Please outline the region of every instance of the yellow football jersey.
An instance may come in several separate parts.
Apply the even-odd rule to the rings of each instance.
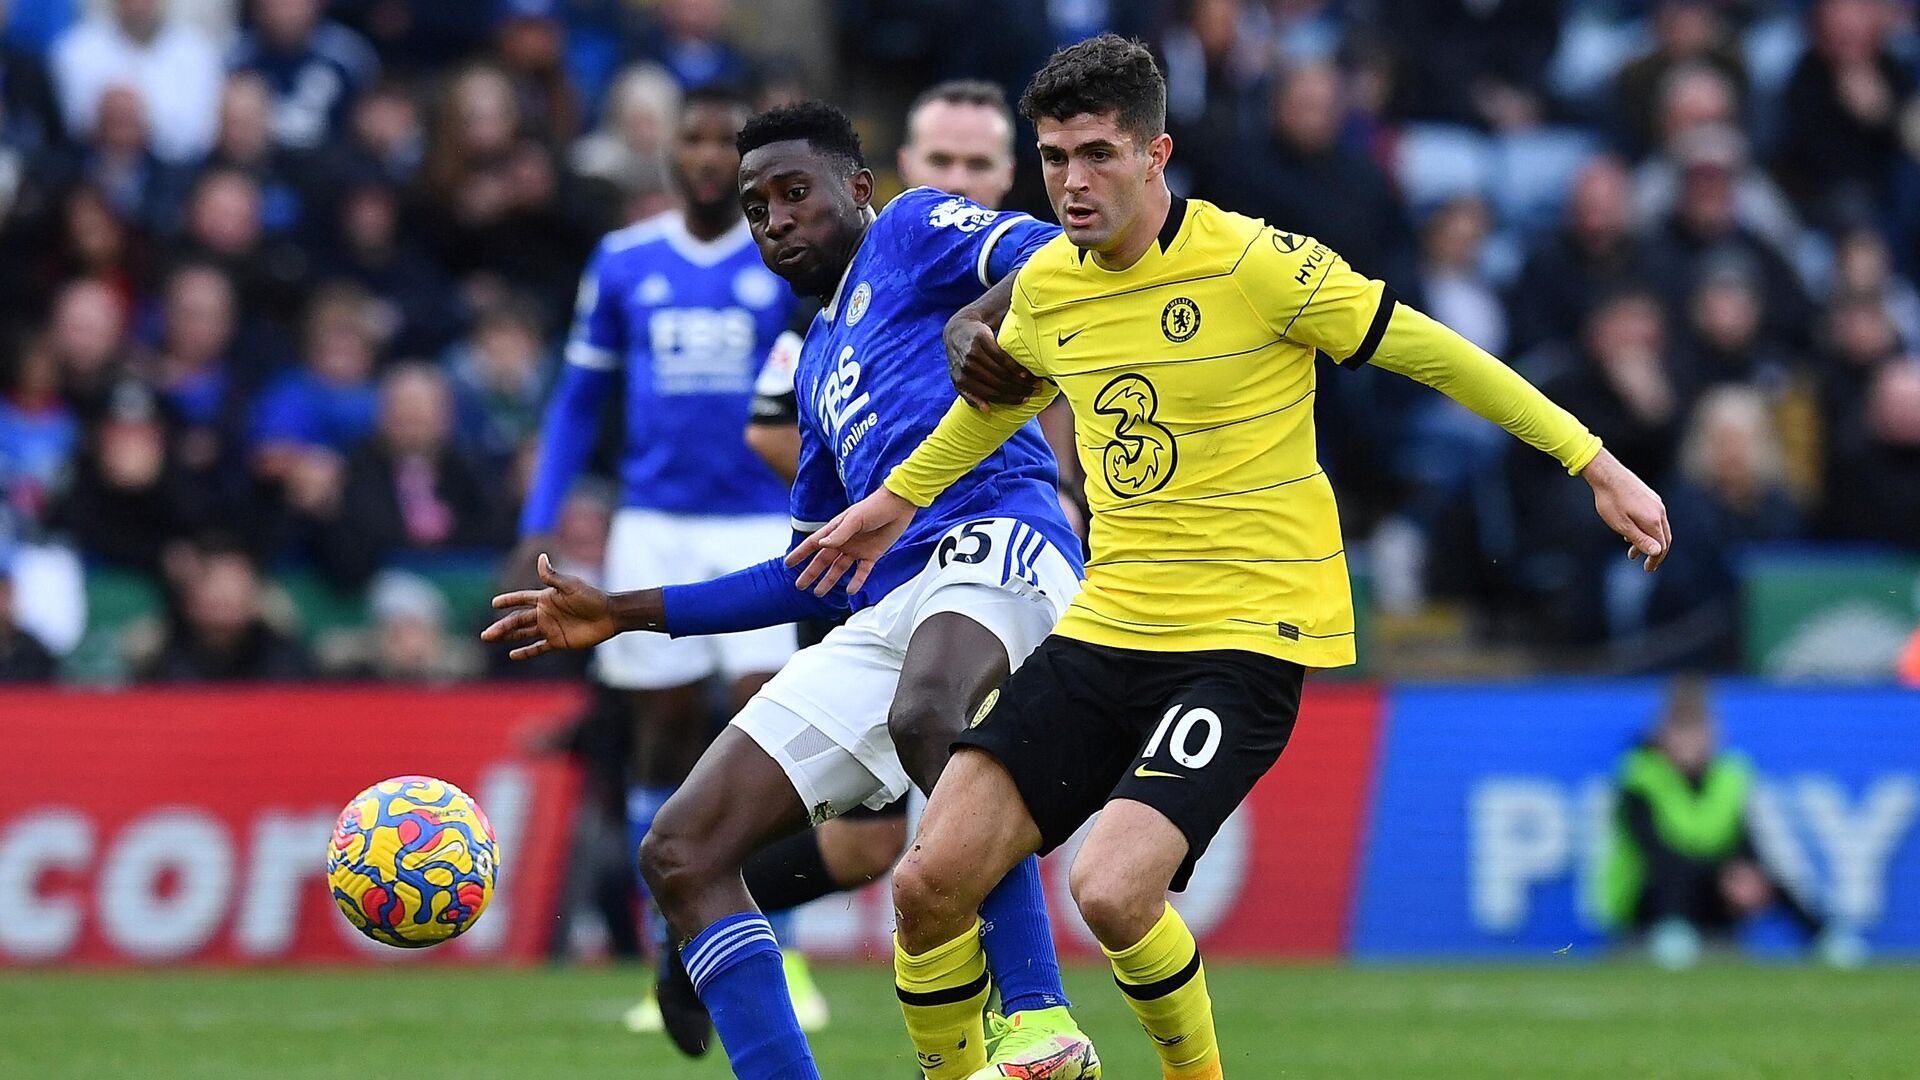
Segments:
[[[1497,361],[1393,298],[1381,282],[1361,276],[1323,244],[1197,200],[1176,200],[1156,243],[1133,266],[1115,272],[1059,236],[1020,269],[1000,341],[1017,360],[1053,384],[1023,405],[983,415],[959,404],[921,447],[888,478],[887,487],[921,506],[1061,392],[1072,406],[1092,517],[1086,584],[1055,633],[1114,647],[1164,651],[1241,648],[1322,669],[1355,661],[1353,608],[1335,495],[1317,460],[1314,409],[1318,352],[1353,367],[1372,359],[1393,326],[1394,369],[1435,384],[1573,467],[1583,467],[1599,447],[1590,434]]]
[[[1383,321],[1383,286],[1353,273],[1325,246],[1194,199],[1177,202],[1158,241],[1131,268],[1112,272],[1061,236],[1036,254],[1018,275],[1014,302],[1000,337],[1012,356],[1056,384],[1072,406],[1092,517],[1086,585],[1056,632],[1095,643],[1156,650],[1247,649],[1322,668],[1354,662],[1354,618],[1338,514],[1331,486],[1317,460],[1313,405],[1316,351],[1359,360],[1370,329]]]

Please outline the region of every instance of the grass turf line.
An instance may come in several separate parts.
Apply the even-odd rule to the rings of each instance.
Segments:
[[[1880,967],[1850,974],[1787,966],[1711,966],[1678,976],[1622,964],[1545,967],[1265,967],[1208,964],[1229,1078],[1606,1078],[1887,1078],[1920,1076],[1920,967]],[[616,1022],[644,985],[644,974],[620,970],[501,970],[421,969],[382,971],[11,972],[0,975],[0,1076],[46,1080],[255,1080],[328,1080],[392,1074],[433,1080],[586,1080],[597,1077],[655,1080],[721,1080],[729,1074],[718,1050],[698,1063],[681,1060],[661,1038],[630,1036]],[[825,966],[817,973],[834,1007],[834,1026],[813,1042],[826,1080],[906,1080],[915,1075],[885,969]],[[1157,1062],[1103,968],[1075,967],[1067,979],[1083,1024],[1101,1048],[1109,1080],[1156,1080]]]

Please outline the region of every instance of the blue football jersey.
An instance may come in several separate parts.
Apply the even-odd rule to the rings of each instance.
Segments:
[[[625,382],[625,431],[621,467],[623,505],[683,514],[779,514],[788,505],[784,482],[744,442],[759,363],[788,325],[796,302],[785,284],[764,267],[745,221],[711,243],[693,238],[678,211],[657,216],[604,237],[584,274],[567,361],[593,370],[620,370]]]
[[[803,444],[790,506],[796,530],[812,532],[850,504],[872,493],[936,426],[955,400],[942,341],[943,327],[955,312],[1016,268],[1060,231],[1025,214],[990,211],[966,199],[927,188],[915,188],[892,200],[869,227],[830,304],[814,317],[793,374]],[[1079,567],[1079,543],[1058,507],[1056,462],[1036,423],[1032,421],[917,516],[904,537],[877,563],[865,587],[851,599],[855,609],[874,603],[923,569],[938,539],[959,524],[987,517],[1018,517],[1038,530]]]

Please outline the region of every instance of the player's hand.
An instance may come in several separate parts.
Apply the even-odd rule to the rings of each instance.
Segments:
[[[960,396],[976,409],[987,413],[994,404],[1017,405],[1027,400],[1038,387],[1038,379],[1000,346],[994,327],[962,310],[947,323],[943,335],[951,379]]]
[[[586,649],[603,642],[620,632],[607,594],[577,577],[554,571],[547,554],[539,554],[536,567],[544,588],[503,593],[492,598],[493,609],[510,611],[480,633],[483,640],[493,643],[527,642],[513,649],[509,658],[516,660],[530,659],[558,649]]]
[[[1650,572],[1658,568],[1670,552],[1673,540],[1666,508],[1657,493],[1604,448],[1581,474],[1593,488],[1597,512],[1604,521],[1629,544],[1629,559],[1645,558],[1645,569]]]
[[[846,585],[847,592],[856,592],[865,583],[875,561],[901,537],[917,511],[916,506],[883,487],[846,510],[804,540],[784,560],[789,567],[808,563],[795,580],[798,588],[810,588],[818,596],[826,596],[850,570],[853,575]]]

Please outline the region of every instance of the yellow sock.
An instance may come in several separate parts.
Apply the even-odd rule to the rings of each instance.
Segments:
[[[919,956],[909,954],[896,943],[896,987],[909,1035],[917,1051],[919,1064],[928,1080],[961,1080],[988,1064],[982,1015],[989,994],[989,979],[977,921],[959,937]]]
[[[1156,925],[1139,943],[1119,952],[1107,951],[1119,986],[1140,1022],[1154,1042],[1160,1056],[1165,1080],[1219,1080],[1223,1075],[1208,991],[1195,939],[1170,904]]]

